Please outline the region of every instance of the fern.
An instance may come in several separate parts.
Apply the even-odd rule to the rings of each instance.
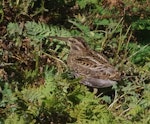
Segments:
[[[10,115],[9,115],[7,119],[5,120],[5,124],[26,124],[26,123],[23,117],[20,117],[18,114],[14,113]],[[30,124],[31,124],[31,123],[30,122]],[[33,124],[33,123],[32,122],[32,124]]]
[[[18,34],[18,35],[22,35],[23,27],[20,27],[22,26],[16,23],[9,23],[7,27],[7,32],[8,32],[10,36],[14,36]]]
[[[94,94],[90,93],[85,86],[81,86],[78,84],[77,86],[78,80],[74,80],[70,82],[69,82],[65,79],[64,79],[59,75],[55,75],[54,70],[54,68],[45,72],[45,83],[39,87],[29,87],[23,88],[21,92],[17,92],[16,94],[19,101],[18,102],[15,112],[19,112],[19,114],[16,114],[15,117],[17,119],[23,123],[23,121],[27,122],[31,121],[32,123],[33,119],[33,118],[40,117],[42,113],[46,114],[44,110],[49,111],[48,117],[49,115],[53,118],[52,114],[56,113],[59,115],[58,116],[65,113],[68,114],[68,118],[72,120],[72,118],[75,118],[77,123],[82,123],[86,122],[88,123],[93,122],[98,123],[107,123],[112,122],[112,120],[113,116],[106,109],[104,105],[99,104],[99,99],[95,98]],[[10,117],[13,115],[9,115],[6,121],[10,122],[12,118]],[[20,111],[21,110],[19,108],[25,109]]]
[[[3,98],[2,102],[1,100],[0,103],[0,107],[6,107],[9,103],[9,105],[14,104],[16,104],[14,103],[18,100],[17,99],[15,96],[15,94],[14,94],[12,89],[10,89],[12,88],[8,86],[10,85],[6,82],[4,85],[4,88],[2,92]],[[14,107],[10,108],[9,112],[10,111],[12,110],[13,112],[13,108]]]
[[[25,26],[26,30],[26,34],[25,35],[29,37],[33,40],[42,41],[43,39],[48,37],[49,36],[56,36],[54,35],[63,36],[69,36],[70,34],[70,33],[62,28],[61,29],[57,27],[51,26],[50,27],[47,25],[43,23],[39,23],[31,22],[27,21],[29,22],[26,22]]]
[[[15,42],[15,46],[19,47],[18,46],[20,47],[22,43],[21,39],[23,34],[23,26],[22,25],[24,24],[20,23],[22,24],[13,23],[9,23],[7,26],[7,30],[9,37],[11,37],[14,42]]]
[[[72,117],[77,119],[77,123],[104,123],[104,122],[107,123],[113,122],[112,120],[113,116],[106,110],[104,105],[99,104],[99,100],[98,99],[94,99],[94,98],[93,94],[87,92],[85,96],[82,96],[84,97],[80,99],[82,99],[80,103],[76,105],[75,106],[73,109],[70,113]]]
[[[50,31],[49,27],[42,23],[36,24],[38,23],[32,22],[27,22],[25,25],[26,31],[26,35],[30,37],[31,39],[40,41],[46,37],[50,35]]]

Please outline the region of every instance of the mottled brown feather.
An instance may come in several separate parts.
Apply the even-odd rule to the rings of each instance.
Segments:
[[[88,86],[100,88],[107,87],[111,86],[116,83],[116,81],[120,80],[120,73],[110,64],[109,63],[106,57],[103,55],[90,49],[88,45],[85,42],[83,38],[69,37],[70,38],[62,37],[54,37],[55,39],[62,40],[66,42],[67,42],[70,47],[70,51],[68,56],[67,63],[69,67],[74,73],[76,77],[81,77],[81,83],[85,84],[83,85],[88,85]]]

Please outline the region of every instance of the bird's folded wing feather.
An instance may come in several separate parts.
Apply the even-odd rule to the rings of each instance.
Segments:
[[[112,66],[108,63],[108,61],[104,63],[104,61],[103,60],[93,59],[94,58],[90,56],[82,57],[83,56],[75,58],[73,64],[74,62],[76,66],[74,66],[74,63],[71,68],[77,73],[79,73],[79,75],[86,77],[91,77],[100,79],[104,79],[117,80],[119,79],[119,74],[117,70]]]

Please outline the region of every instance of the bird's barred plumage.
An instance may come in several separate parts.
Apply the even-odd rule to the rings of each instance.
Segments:
[[[56,36],[50,38],[61,40],[66,42],[70,47],[70,51],[68,56],[67,63],[67,64],[71,71],[72,70],[75,76],[81,78],[81,83],[88,86],[93,87],[100,88],[109,87],[117,83],[116,81],[120,80],[120,72],[117,71],[114,66],[111,65],[108,61],[105,56],[97,52],[90,49],[89,47],[85,42],[83,38],[75,37],[54,37]]]

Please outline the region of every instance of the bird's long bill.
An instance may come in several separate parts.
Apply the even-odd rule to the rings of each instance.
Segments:
[[[69,37],[60,37],[54,36],[50,36],[50,38],[60,40],[67,42]]]

